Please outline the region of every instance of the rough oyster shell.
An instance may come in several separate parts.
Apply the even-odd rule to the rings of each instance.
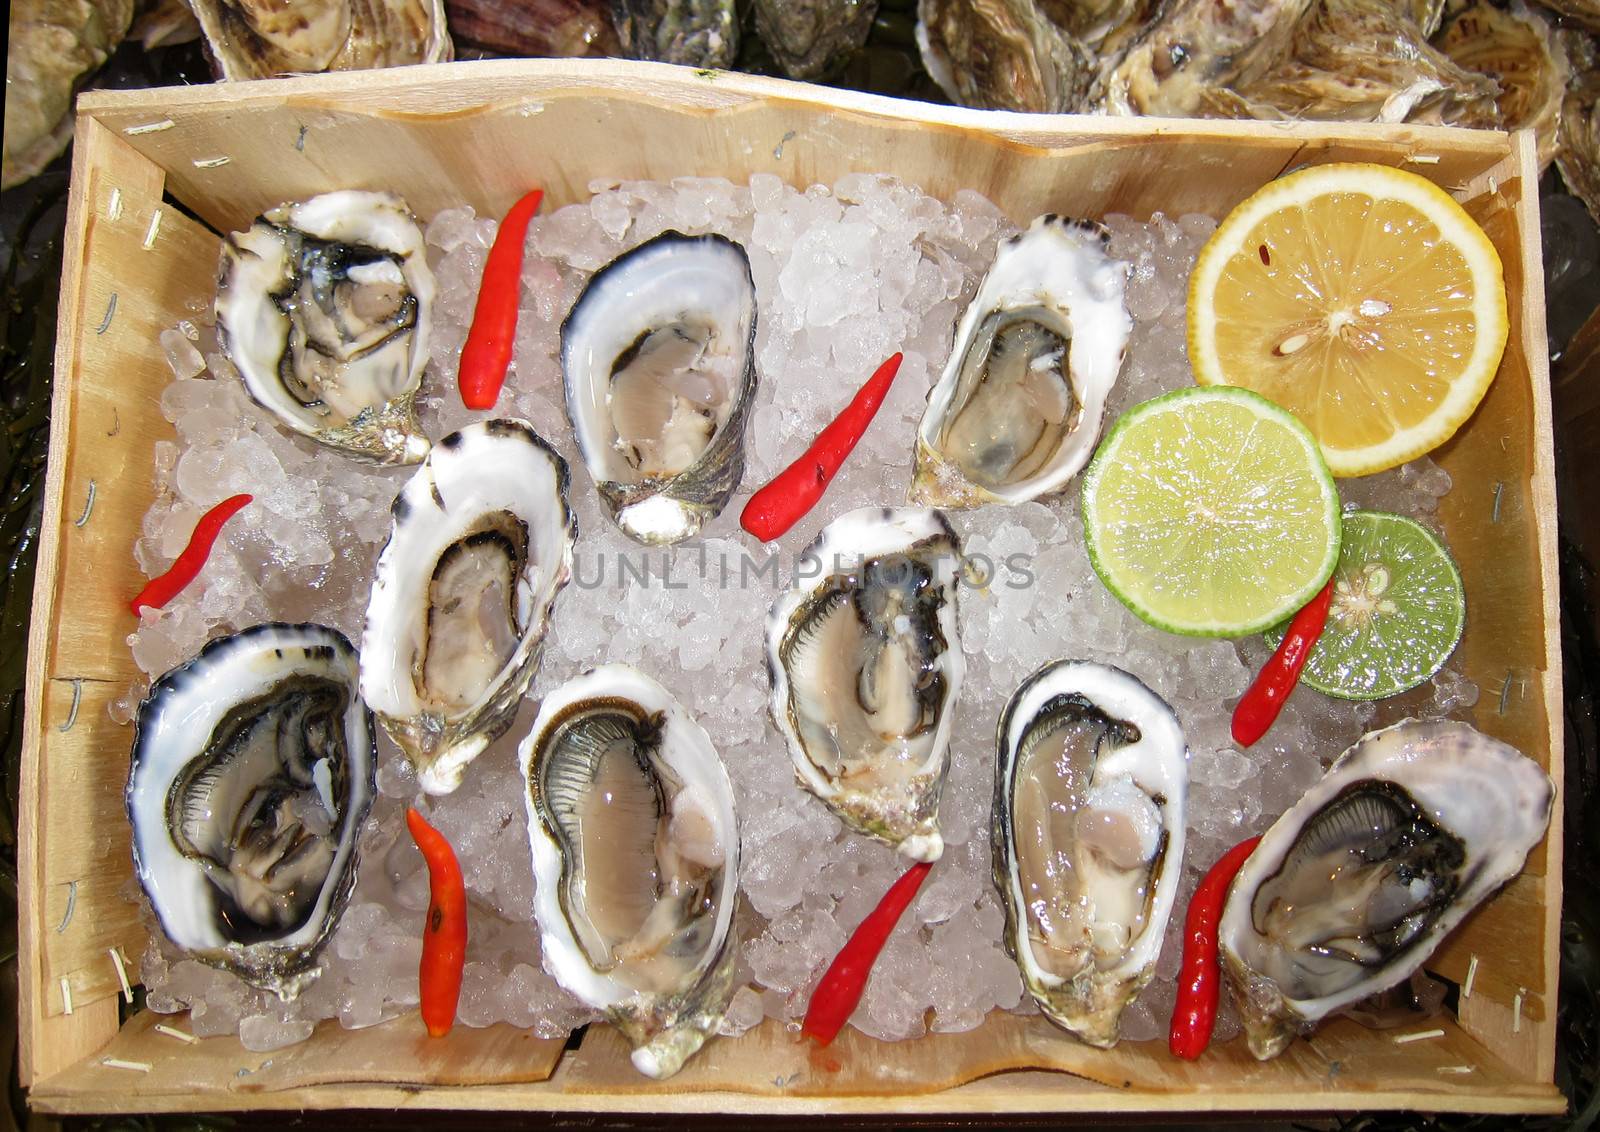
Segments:
[[[943,854],[936,814],[948,766],[948,744],[964,671],[957,617],[958,539],[945,517],[935,510],[866,508],[849,512],[829,524],[803,556],[796,586],[774,604],[767,622],[767,650],[772,717],[787,744],[801,785],[822,800],[848,827],[888,842],[909,859],[931,861]]]
[[[950,358],[931,392],[917,432],[916,465],[909,498],[912,503],[952,507],[1022,502],[1062,490],[1087,462],[1097,440],[1105,402],[1118,376],[1132,325],[1123,297],[1128,266],[1106,254],[1109,233],[1098,224],[1046,215],[1035,220],[1026,231],[1002,241],[990,270],[958,323]]]
[[[321,971],[313,965],[355,886],[357,840],[374,792],[375,744],[371,721],[357,694],[357,656],[345,636],[321,625],[268,623],[210,642],[194,658],[160,677],[139,709],[125,800],[133,835],[134,868],[168,939],[196,959],[226,969],[288,1001]]]
[[[1366,736],[1337,759],[1326,775],[1269,829],[1234,880],[1218,929],[1221,953],[1254,1057],[1273,1058],[1324,1017],[1410,978],[1461,919],[1518,873],[1548,825],[1554,785],[1534,761],[1461,722],[1408,720]]]
[[[994,879],[1006,910],[1006,945],[1018,964],[1026,988],[1047,1016],[1093,1046],[1108,1047],[1117,1043],[1120,1013],[1152,976],[1183,868],[1188,753],[1179,721],[1169,705],[1137,679],[1120,669],[1086,661],[1063,660],[1048,664],[1029,677],[1010,698],[1000,718],[992,842]]]
[[[1451,15],[1433,43],[1458,66],[1493,77],[1501,91],[1497,104],[1502,127],[1508,130],[1535,129],[1541,169],[1549,164],[1559,147],[1557,129],[1569,72],[1567,60],[1545,21],[1519,2],[1505,9],[1481,0]]]
[[[718,235],[688,236],[671,230],[629,251],[594,274],[560,328],[566,411],[585,463],[610,514],[627,534],[644,544],[671,544],[689,537],[722,511],[743,474],[745,433],[757,383],[754,345],[757,326],[756,293],[743,247]]]
[[[1092,54],[1086,46],[1057,26],[1030,0],[919,0],[916,39],[925,68],[950,99],[960,105],[979,108],[1058,113],[1078,110],[1095,74]]]
[[[429,449],[415,417],[414,402],[428,358],[434,285],[420,228],[401,197],[386,193],[339,191],[268,210],[247,230],[225,238],[215,307],[219,342],[238,370],[250,396],[294,431],[328,445],[379,463],[416,463]]]
[[[790,78],[813,79],[825,74],[860,48],[870,32],[879,0],[754,0],[754,18],[757,31],[770,53]]]
[[[564,460],[523,421],[498,419],[476,423],[443,438],[393,501],[393,530],[379,557],[368,605],[362,646],[361,693],[382,724],[417,769],[420,786],[432,794],[455,790],[470,761],[510,725],[537,670],[555,599],[570,579],[577,523],[567,504],[568,470]]]
[[[731,783],[708,734],[663,686],[626,664],[608,664],[584,673],[547,695],[519,752],[536,889],[535,906],[545,969],[571,993],[604,1013],[634,1045],[633,1064],[650,1078],[670,1077],[717,1029],[733,992],[739,847]]]
[[[612,18],[623,50],[632,58],[673,63],[701,68],[729,68],[737,56],[739,47],[739,21],[733,0],[611,0]]]
[[[450,61],[455,55],[447,29],[443,0],[298,0],[294,3],[263,4],[228,0],[189,0],[197,15],[218,79],[233,80],[264,78],[287,74],[390,67],[411,64]]]

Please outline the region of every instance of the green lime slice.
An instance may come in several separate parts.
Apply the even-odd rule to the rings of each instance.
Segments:
[[[1169,632],[1200,636],[1235,637],[1264,630],[1301,608],[1324,585],[1338,559],[1341,503],[1313,435],[1295,417],[1262,396],[1233,386],[1181,389],[1135,406],[1118,420],[1087,470],[1082,488],[1085,536],[1091,564],[1110,591],[1142,619]]]
[[[1328,621],[1302,672],[1300,682],[1333,697],[1368,701],[1395,695],[1425,682],[1442,668],[1461,638],[1465,619],[1465,599],[1460,575],[1447,549],[1433,533],[1409,517],[1378,511],[1354,511],[1344,514],[1341,553],[1334,573],[1335,587]],[[1274,648],[1284,635],[1282,624],[1266,634]]]

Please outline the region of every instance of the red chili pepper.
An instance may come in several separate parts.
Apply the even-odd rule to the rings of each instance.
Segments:
[[[1185,919],[1183,957],[1178,979],[1178,993],[1169,1035],[1169,1049],[1177,1057],[1193,1061],[1207,1048],[1213,1032],[1219,999],[1218,924],[1228,890],[1235,876],[1259,842],[1261,837],[1252,837],[1240,843],[1226,853],[1203,878],[1189,905]]]
[[[472,410],[491,409],[497,400],[513,353],[527,227],[542,200],[542,190],[532,190],[512,206],[500,224],[485,265],[472,323],[461,356],[458,380],[463,403]]]
[[[430,880],[430,903],[424,933],[419,979],[422,1018],[431,1037],[443,1037],[449,1032],[455,1019],[465,960],[467,941],[467,907],[463,876],[455,854],[447,840],[414,809],[407,807],[407,825],[429,868]]]
[[[802,1026],[802,1033],[824,1046],[832,1042],[859,1004],[875,961],[900,918],[915,896],[933,863],[919,861],[897,879],[874,910],[864,919],[828,968],[812,995]]]
[[[900,366],[903,356],[899,351],[881,365],[835,419],[825,427],[805,453],[750,498],[741,515],[741,526],[762,541],[773,541],[787,531],[819,501],[827,487],[876,415]]]
[[[1331,577],[1321,591],[1295,615],[1273,655],[1265,664],[1234,710],[1231,727],[1233,739],[1242,746],[1248,747],[1263,737],[1277,717],[1297,682],[1301,671],[1323,630],[1329,613],[1334,583]]]
[[[249,494],[238,494],[223,500],[204,514],[197,523],[185,548],[166,572],[149,580],[129,605],[136,618],[143,606],[161,609],[189,584],[201,571],[224,524],[254,498]]]

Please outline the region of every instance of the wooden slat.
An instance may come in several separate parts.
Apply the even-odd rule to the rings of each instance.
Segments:
[[[1505,1113],[1562,1111],[1567,1101],[1551,1086],[1529,1084],[1447,1019],[1438,1022],[1442,1037],[1403,1044],[1342,1019],[1272,1062],[1256,1063],[1238,1041],[1214,1048],[1201,1063],[1179,1063],[1132,1045],[1110,1053],[1083,1047],[1040,1019],[998,1014],[977,1031],[915,1043],[879,1043],[853,1035],[816,1058],[771,1022],[735,1041],[714,1041],[674,1079],[652,1083],[628,1069],[623,1041],[607,1027],[595,1027],[544,1083],[456,1088],[368,1085],[358,1073],[339,1087],[286,1087],[247,1093],[237,1072],[261,1061],[237,1048],[174,1053],[175,1040],[131,1026],[104,1055],[153,1065],[149,1075],[104,1067],[99,1056],[35,1088],[30,1099],[40,1111],[202,1111],[346,1107],[650,1113],[923,1113],[986,1114],[1041,1112],[1327,1112],[1391,1108]],[[1107,1077],[1108,1085],[1062,1072],[1010,1072],[1016,1065],[1068,1064]],[[461,1034],[459,1027],[448,1040],[395,1051],[397,1057],[429,1056]],[[287,1049],[267,1058],[299,1065],[303,1059]],[[357,1032],[337,1036],[353,1049],[367,1039]],[[927,1081],[954,1086],[930,1092]],[[388,1024],[403,1031],[415,1018]],[[925,1063],[937,1053],[937,1071]]]
[[[834,180],[846,172],[893,170],[946,199],[961,187],[981,191],[1020,219],[1048,207],[1080,214],[1222,211],[1291,164],[1330,160],[1398,161],[1411,152],[1432,152],[1440,163],[1413,167],[1448,186],[1463,184],[1506,156],[1505,136],[1402,127],[1324,126],[993,114],[930,106],[724,73],[707,80],[675,68],[614,62],[540,61],[459,64],[438,68],[226,85],[203,92],[121,92],[87,95],[83,105],[169,171],[171,190],[218,228],[241,226],[265,206],[339,186],[395,188],[423,215],[463,202],[497,214],[532,184],[544,187],[551,206],[586,199],[590,180],[772,172],[795,184]],[[168,129],[127,134],[170,121]]]
[[[218,1108],[252,1107],[261,1094],[309,1091],[338,1098],[350,1084],[407,1084],[423,1077],[439,1086],[457,1087],[532,1083],[547,1080],[562,1055],[563,1041],[541,1039],[507,1025],[478,1028],[456,1026],[444,1040],[430,1039],[415,1013],[367,1029],[344,1030],[335,1022],[323,1022],[308,1041],[267,1053],[250,1052],[231,1036],[188,1042],[154,1030],[159,1023],[187,1033],[187,1016],[166,1017],[146,1011],[130,1020],[112,1043],[68,1074],[51,1082],[44,1094],[64,1102],[132,1089],[152,1109],[183,1107],[186,1099],[204,1097]],[[148,1073],[105,1065],[107,1059],[149,1066]]]

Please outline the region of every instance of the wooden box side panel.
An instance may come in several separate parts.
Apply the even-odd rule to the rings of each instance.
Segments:
[[[163,171],[92,119],[84,119],[76,146],[53,402],[51,447],[29,654],[21,811],[22,1045],[24,1082],[51,1074],[109,1039],[116,1030],[115,996],[123,989],[113,950],[135,980],[147,936],[126,890],[131,871],[128,829],[121,802],[128,766],[129,730],[113,722],[107,709],[139,674],[124,640],[135,624],[126,604],[144,582],[131,553],[153,495],[151,447],[172,433],[160,410],[160,392],[172,375],[158,341],[158,333],[211,298],[218,239],[163,201]]]
[[[462,202],[496,216],[532,185],[544,187],[550,207],[585,199],[592,181],[775,174],[791,184],[830,183],[847,173],[890,171],[948,200],[961,188],[978,189],[1020,220],[1049,209],[1080,215],[1222,212],[1286,168],[1310,161],[1367,160],[1397,164],[1419,155],[1436,161],[1410,167],[1453,189],[1484,173],[1507,155],[1505,135],[1421,128],[1171,121],[972,112],[729,74],[624,62],[530,60],[464,64],[211,87],[87,95],[82,105],[168,171],[169,190],[217,228],[241,227],[263,208],[337,186],[399,190],[421,216]]]

